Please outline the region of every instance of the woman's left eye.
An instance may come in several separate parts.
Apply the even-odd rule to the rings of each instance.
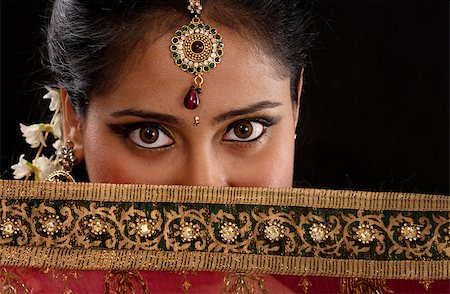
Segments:
[[[227,141],[246,142],[253,141],[259,138],[264,133],[266,126],[262,122],[247,120],[241,120],[234,123],[229,127],[227,131],[223,137],[223,140]]]
[[[161,129],[155,126],[150,125],[148,126],[143,126],[135,129],[128,133],[128,137],[130,141],[131,141],[140,147],[145,148],[151,149],[156,148],[162,148],[171,146],[175,141]]]

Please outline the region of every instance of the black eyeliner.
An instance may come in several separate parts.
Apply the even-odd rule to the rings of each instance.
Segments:
[[[170,147],[171,147],[175,144],[174,142],[170,145],[158,147],[147,148],[140,145],[132,141],[129,137],[131,133],[138,129],[143,128],[149,127],[154,128],[162,132],[173,140],[173,136],[172,136],[170,131],[165,128],[165,127],[158,123],[150,122],[138,122],[134,123],[127,123],[123,124],[119,123],[117,124],[111,123],[107,126],[115,133],[125,138],[130,143],[132,148],[136,148],[138,150],[154,152],[157,151],[165,150]]]
[[[139,128],[148,127],[152,127],[160,130],[166,134],[166,135],[170,136],[170,132],[163,126],[161,124],[150,122],[135,122],[137,123],[119,124],[108,124],[108,127],[116,133],[119,134],[123,135],[127,135],[131,132]]]
[[[254,122],[261,123],[265,129],[272,126],[276,124],[281,120],[281,116],[275,116],[259,115],[261,116],[247,118],[239,119],[231,123],[230,124],[227,128],[225,132],[226,133],[232,129],[235,125],[243,121],[249,121]]]

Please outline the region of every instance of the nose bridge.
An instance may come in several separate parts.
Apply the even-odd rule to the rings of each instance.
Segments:
[[[227,186],[225,172],[221,166],[221,164],[217,157],[214,149],[208,143],[203,142],[199,144],[195,144],[185,155],[184,176],[181,184],[189,185],[206,186]]]

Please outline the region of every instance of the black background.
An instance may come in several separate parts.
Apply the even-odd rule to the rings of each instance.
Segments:
[[[449,194],[449,5],[447,1],[316,1],[316,26],[320,31],[310,63],[306,70],[296,160],[296,182],[298,186],[307,187],[383,191],[397,191],[442,194]],[[45,109],[47,103],[40,98],[46,92],[41,88],[47,77],[40,64],[39,50],[42,40],[42,30],[47,1],[1,0],[1,153],[0,174],[2,178],[11,178],[10,166],[16,162],[20,154],[26,153],[29,149],[19,131],[18,122],[29,124],[42,120],[45,116],[39,109]]]

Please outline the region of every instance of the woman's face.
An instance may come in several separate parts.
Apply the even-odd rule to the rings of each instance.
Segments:
[[[84,157],[91,182],[163,184],[226,186],[255,186],[288,187],[292,186],[296,116],[296,111],[291,102],[289,78],[282,79],[276,74],[268,59],[252,46],[250,41],[242,39],[238,34],[223,27],[221,31],[225,45],[222,62],[214,69],[204,75],[200,106],[193,111],[184,107],[183,100],[187,92],[193,84],[193,75],[182,71],[173,62],[169,48],[172,35],[168,34],[144,45],[145,49],[136,49],[136,53],[119,74],[116,85],[105,94],[92,96],[84,119],[78,122],[69,103],[64,103],[66,116],[64,128],[65,136],[75,142],[77,159]],[[198,126],[194,124],[195,116],[199,118]]]

